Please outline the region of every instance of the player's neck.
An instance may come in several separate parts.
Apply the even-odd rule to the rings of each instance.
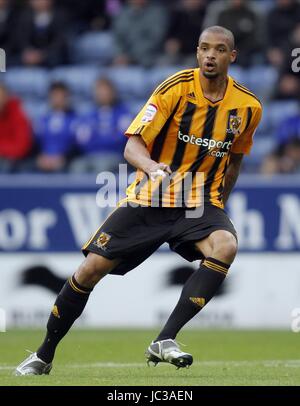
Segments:
[[[218,77],[214,79],[208,79],[204,77],[204,76],[200,74],[200,86],[201,86],[204,97],[212,101],[213,102],[223,99],[224,96],[226,91],[228,80],[227,74]]]

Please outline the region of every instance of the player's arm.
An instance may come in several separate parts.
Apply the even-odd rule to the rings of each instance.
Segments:
[[[227,204],[226,203],[232,190],[233,190],[235,184],[238,178],[243,157],[242,153],[238,154],[234,153],[231,153],[230,157],[230,161],[225,175],[225,181],[223,195],[223,201],[225,206]]]
[[[168,173],[171,174],[170,167],[164,163],[152,160],[148,150],[149,145],[153,142],[160,132],[174,108],[176,103],[180,102],[174,98],[172,94],[161,94],[155,91],[146,104],[131,124],[125,133],[128,138],[124,153],[124,157],[130,164],[146,173],[154,180],[158,176],[164,176]]]
[[[150,154],[143,139],[140,135],[131,135],[128,140],[125,149],[124,154],[124,158],[133,166],[140,169],[146,173],[150,176],[160,170],[164,171],[171,174],[171,171],[169,166],[163,163],[158,163],[150,158]]]

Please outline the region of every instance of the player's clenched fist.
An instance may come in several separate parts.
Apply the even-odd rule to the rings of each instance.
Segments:
[[[161,176],[164,178],[168,173],[169,175],[172,173],[170,167],[166,164],[162,162],[158,163],[155,163],[148,168],[147,172],[150,177],[151,181],[155,181],[157,177]]]

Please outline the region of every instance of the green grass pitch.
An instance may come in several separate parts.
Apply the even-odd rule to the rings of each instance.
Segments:
[[[152,385],[156,386],[173,385],[186,385],[190,386],[215,385],[227,386],[242,385],[300,385],[300,351],[299,334],[286,331],[254,331],[190,330],[186,329],[178,337],[178,341],[185,344],[184,350],[193,354],[195,363],[188,369],[177,370],[174,366],[167,364],[159,364],[155,367],[148,367],[145,361],[144,352],[149,343],[156,335],[157,331],[145,330],[72,330],[58,348],[53,370],[49,376],[31,377],[13,377],[12,369],[27,356],[25,349],[35,350],[43,337],[43,332],[34,330],[30,331],[15,330],[0,334],[0,385],[44,385],[106,385],[121,386]]]

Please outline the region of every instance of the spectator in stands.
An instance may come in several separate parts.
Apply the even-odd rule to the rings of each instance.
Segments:
[[[18,33],[18,41],[22,64],[32,66],[47,66],[52,67],[61,64],[67,63],[68,59],[67,54],[67,48],[66,31],[68,27],[67,17],[61,10],[54,8],[53,0],[29,0],[30,7],[23,12],[20,18],[17,29]]]
[[[238,51],[238,57],[237,62],[238,64],[246,67],[253,63],[254,56],[258,54],[261,50],[262,44],[261,25],[261,19],[255,8],[255,3],[250,4],[245,0],[231,0],[226,2],[214,2],[210,4],[207,11],[207,15],[204,21],[204,26],[213,25],[220,25],[225,27],[232,31],[235,38],[236,48]]]
[[[19,100],[9,95],[8,91],[4,85],[0,83],[0,172],[11,172],[18,168],[20,161],[28,155],[31,150],[32,144],[32,140],[31,127],[28,119],[22,109]]]
[[[97,80],[95,87],[95,108],[79,120],[75,130],[77,146],[82,156],[74,160],[70,168],[72,172],[90,172],[113,171],[118,169],[118,164],[123,162],[123,153],[126,140],[124,132],[130,123],[131,117],[127,109],[122,103],[117,100],[116,91],[112,83],[107,78],[102,78]]]
[[[165,54],[163,58],[161,58],[161,62],[168,64],[177,64],[192,66],[196,63],[195,50],[195,45],[198,41],[199,36],[205,14],[207,1],[205,0],[181,0],[178,6],[172,11],[170,18],[170,24],[164,48],[165,48]]]
[[[277,88],[275,89],[274,96],[275,99],[283,99],[283,100],[292,98],[293,99],[300,100],[300,79],[298,70],[300,65],[296,60],[296,64],[298,69],[294,70],[294,62],[295,56],[292,55],[292,49],[300,49],[300,23],[297,23],[294,28],[286,39],[284,48],[282,47],[279,51],[280,56],[280,60],[278,59],[279,76]]]
[[[279,78],[277,87],[275,89],[274,96],[273,94],[273,99],[278,100],[283,100],[292,99],[299,100],[300,96],[300,80],[298,76],[291,73],[282,73]]]
[[[267,19],[268,46],[267,55],[269,62],[276,67],[280,68],[284,65],[287,48],[287,43],[293,31],[300,20],[300,4],[295,0],[277,0],[276,5],[270,12]],[[290,50],[289,46],[287,50]]]
[[[70,97],[69,90],[63,82],[55,82],[50,86],[49,93],[49,102],[50,108],[48,113],[41,117],[36,125],[35,132],[36,142],[38,147],[39,153],[37,157],[36,164],[38,170],[46,172],[56,172],[63,171],[67,166],[68,158],[72,151],[74,143],[74,126],[76,118],[76,114],[72,109],[70,103]]]
[[[296,138],[293,138],[286,143],[276,148],[276,150],[272,153],[266,157],[262,165],[261,172],[266,175],[281,174],[287,174],[300,173],[300,139]]]
[[[80,1],[68,0],[59,0],[59,4],[65,8],[66,10],[70,12],[72,22],[75,26],[75,31],[79,32],[90,31],[100,31],[109,29],[111,25],[111,21],[114,16],[118,14],[121,10],[122,4],[124,0],[84,0]]]
[[[299,107],[299,113],[295,115],[287,117],[288,118],[283,119],[279,125],[275,134],[276,142],[280,147],[281,147],[289,142],[294,139],[298,139],[300,142],[300,105]]]
[[[113,32],[116,44],[116,55],[114,63],[118,65],[139,64],[147,67],[154,65],[159,54],[166,34],[167,22],[167,15],[163,7],[148,0],[128,0],[128,3],[116,18],[113,27]]]
[[[262,167],[262,172],[266,174],[283,173],[291,173],[300,172],[300,114],[296,114],[296,115],[285,118],[279,125],[275,134],[276,142],[276,146],[273,152],[265,158]]]
[[[17,50],[17,39],[15,33],[15,29],[12,29],[12,27],[16,27],[17,21],[17,13],[15,8],[12,3],[12,0],[0,0],[0,48],[4,49],[6,53],[6,62],[8,65],[14,63],[15,61]]]
[[[281,63],[279,67],[280,69],[281,75],[288,74],[294,74],[298,79],[299,75],[299,72],[293,69],[293,60],[295,59],[295,55],[292,54],[292,50],[296,49],[300,49],[300,21],[294,28],[285,42],[285,48],[281,50],[282,55],[282,59]],[[297,66],[298,68],[300,65],[298,61]],[[299,55],[297,52],[297,56]]]

